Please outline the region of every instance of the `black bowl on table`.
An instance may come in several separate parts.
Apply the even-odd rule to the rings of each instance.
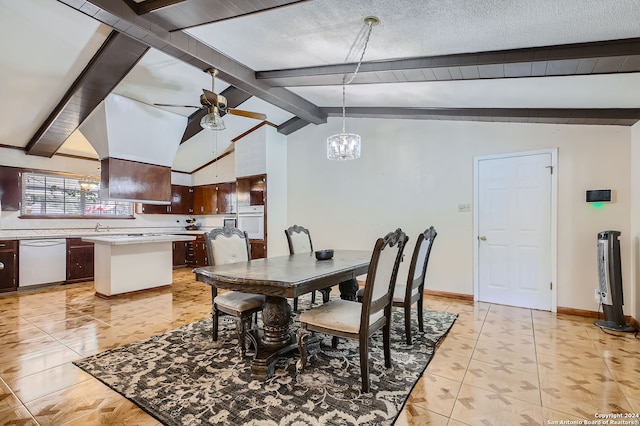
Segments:
[[[334,253],[334,249],[324,249],[326,250],[321,250],[315,251],[315,256],[317,260],[328,260],[332,258]]]

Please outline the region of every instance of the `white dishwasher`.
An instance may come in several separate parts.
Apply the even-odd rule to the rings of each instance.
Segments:
[[[59,239],[52,238],[48,239],[31,239],[19,241],[19,287],[24,287],[42,284],[65,282],[66,278],[66,239]]]

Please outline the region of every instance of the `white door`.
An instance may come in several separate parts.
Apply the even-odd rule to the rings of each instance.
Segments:
[[[546,310],[552,309],[551,243],[551,224],[552,162],[551,153],[538,153],[529,155],[516,155],[502,158],[482,159],[477,161],[478,209],[478,251],[478,300],[487,302]]]

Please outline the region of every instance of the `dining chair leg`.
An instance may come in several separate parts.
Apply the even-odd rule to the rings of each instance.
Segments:
[[[412,344],[411,328],[411,306],[409,305],[405,302],[404,309],[405,331],[406,342],[407,346]]]
[[[387,324],[383,328],[383,347],[385,362],[385,367],[390,369],[391,365],[391,361],[390,340],[390,336],[391,332],[390,321],[387,321]]]
[[[298,310],[298,297],[295,297],[293,301],[293,308],[294,312],[297,312]]]
[[[306,367],[308,354],[306,346],[304,342],[305,337],[311,335],[311,332],[306,329],[304,325],[298,330],[297,337],[297,342],[300,355],[300,359],[296,365],[296,369],[299,373]]]
[[[214,300],[217,295],[217,287],[213,286],[211,286],[211,290],[212,312],[212,339],[213,341],[217,341],[218,335],[218,321],[216,309],[215,305]]]
[[[339,339],[337,336],[332,336],[332,348],[335,349],[337,348]]]
[[[368,337],[364,335],[360,335],[359,349],[360,363],[361,373],[362,387],[362,391],[368,394],[370,386],[369,377],[368,346]]]
[[[311,292],[311,303],[314,304],[316,299],[315,291]]]
[[[420,297],[417,302],[417,314],[418,318],[419,330],[420,332],[424,332],[424,328],[423,309],[423,299],[424,298]]]
[[[214,342],[218,340],[218,314],[214,304],[212,315],[212,339]]]

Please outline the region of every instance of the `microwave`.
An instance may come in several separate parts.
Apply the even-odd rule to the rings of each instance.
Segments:
[[[236,227],[236,218],[223,218],[223,226],[226,227]]]
[[[237,228],[247,233],[249,239],[258,240],[264,240],[264,205],[257,205],[255,206],[238,206],[237,221]]]

